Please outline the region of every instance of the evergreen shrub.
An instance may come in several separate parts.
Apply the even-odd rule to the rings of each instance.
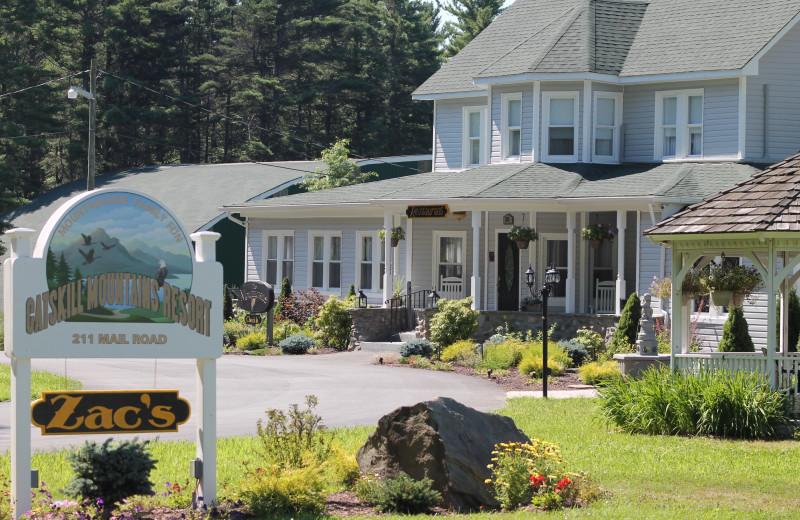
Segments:
[[[70,479],[64,491],[66,495],[90,500],[96,502],[101,499],[104,511],[109,511],[124,499],[134,495],[153,495],[149,479],[150,473],[157,464],[147,446],[148,441],[139,442],[137,439],[122,441],[112,445],[113,439],[108,438],[103,444],[88,440],[66,457],[76,475]]]
[[[256,331],[239,338],[236,343],[236,347],[241,350],[247,351],[251,351],[264,348],[267,344],[267,337],[266,333]]]
[[[460,364],[465,361],[473,360],[477,355],[476,345],[471,340],[462,340],[452,344],[444,349],[441,355],[442,361],[451,362],[456,362]]]
[[[730,308],[728,318],[723,327],[723,333],[718,348],[718,352],[754,352],[754,344],[748,330],[748,325],[744,316],[743,308]]]
[[[349,343],[352,326],[352,318],[345,304],[334,296],[330,296],[329,298],[320,310],[315,322],[316,327],[320,328],[320,336],[323,344],[338,351],[342,351],[347,350]]]
[[[582,365],[587,359],[589,354],[586,346],[573,340],[568,341],[563,341],[558,343],[559,347],[566,352],[571,361],[573,366],[578,367]]]
[[[638,327],[642,312],[640,299],[636,293],[632,293],[628,299],[620,317],[618,326],[611,341],[611,346],[618,349],[622,348],[626,348],[630,345],[635,345],[637,337]]]
[[[439,505],[442,497],[439,492],[431,488],[433,481],[427,478],[417,481],[403,473],[395,478],[384,481],[377,492],[373,502],[374,506],[381,512],[392,512],[404,514],[422,514]]]
[[[421,356],[429,358],[434,352],[429,340],[422,338],[416,338],[418,339],[411,340],[402,344],[400,348],[400,354],[402,357]]]
[[[275,320],[279,320],[288,319],[283,316],[283,304],[287,298],[291,297],[291,285],[289,281],[288,277],[284,277],[282,281],[281,287],[275,306],[273,310]]]
[[[461,300],[454,300],[442,299],[438,301],[438,312],[431,318],[430,331],[430,340],[444,348],[460,340],[468,339],[477,328],[479,311],[471,310],[472,297],[468,297]]]
[[[484,349],[483,358],[478,365],[479,368],[496,370],[501,369],[509,369],[516,366],[522,358],[522,353],[528,345],[516,339],[510,339],[498,344],[485,344]]]
[[[294,355],[305,354],[317,345],[314,339],[304,334],[295,334],[281,341],[278,345],[280,347],[283,354],[290,354]]]

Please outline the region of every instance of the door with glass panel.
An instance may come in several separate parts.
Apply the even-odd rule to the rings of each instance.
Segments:
[[[464,297],[464,259],[465,236],[450,236],[442,235],[438,237],[437,245],[438,251],[436,269],[436,281],[440,297],[450,299],[460,299]]]
[[[519,298],[520,288],[519,284],[520,274],[519,250],[515,241],[509,239],[507,233],[501,233],[498,235],[497,260],[497,286],[498,310],[508,310],[512,311],[519,310],[520,304]]]

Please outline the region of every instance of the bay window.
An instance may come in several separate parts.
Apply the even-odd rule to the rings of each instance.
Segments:
[[[545,160],[556,162],[577,161],[577,131],[579,96],[579,92],[545,92],[543,96],[543,119],[545,126]]]

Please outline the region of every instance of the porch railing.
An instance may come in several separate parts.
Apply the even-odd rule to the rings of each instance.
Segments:
[[[675,354],[675,369],[696,373],[703,370],[713,372],[720,370],[737,371],[744,371],[760,374],[764,380],[768,380],[770,369],[766,355],[762,353],[689,353],[689,354]],[[776,389],[783,391],[786,395],[793,413],[800,413],[800,400],[797,396],[800,392],[800,353],[775,354],[773,369],[775,373]]]

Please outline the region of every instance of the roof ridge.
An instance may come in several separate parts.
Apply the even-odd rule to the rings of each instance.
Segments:
[[[529,168],[535,163],[525,165],[520,163],[521,168],[513,171],[502,176],[493,178],[491,181],[474,190],[471,192],[469,192],[467,196],[474,196],[490,188],[495,186],[508,179],[515,176],[520,173],[525,171]]]
[[[672,175],[668,175],[663,182],[656,187],[653,191],[653,195],[664,195],[671,188],[676,186],[690,175],[694,170],[696,163],[683,163]]]
[[[564,28],[560,32],[556,32],[557,36],[553,38],[550,44],[546,46],[546,50],[541,55],[538,60],[532,64],[530,70],[534,70],[554,49],[581,15],[589,6],[584,6],[580,9],[579,6],[575,6],[571,9],[577,11],[568,20],[568,22],[561,26]]]

